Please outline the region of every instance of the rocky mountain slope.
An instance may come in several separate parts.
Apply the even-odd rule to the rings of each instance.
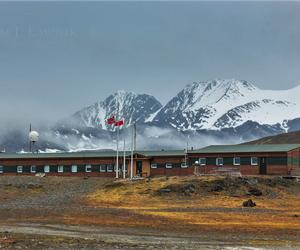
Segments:
[[[244,144],[296,144],[300,143],[300,131],[293,131],[295,132],[291,132],[279,134],[277,135],[264,137],[257,140],[249,141],[251,142],[247,142]]]

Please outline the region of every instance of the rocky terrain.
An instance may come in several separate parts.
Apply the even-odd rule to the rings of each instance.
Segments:
[[[299,235],[300,231],[300,203],[299,199],[300,183],[296,181],[274,177],[170,177],[152,178],[133,181],[114,180],[106,178],[50,177],[37,177],[0,177],[0,247],[6,249],[194,249],[247,249],[251,248],[266,249],[300,249]],[[251,199],[257,206],[244,207],[243,203]]]

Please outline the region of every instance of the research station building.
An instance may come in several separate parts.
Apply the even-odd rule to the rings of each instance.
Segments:
[[[133,154],[133,176],[151,177],[154,176],[182,176],[193,175],[197,166],[198,174],[220,174],[232,171],[238,172],[242,175],[279,175],[283,176],[296,175],[300,175],[300,144],[268,144],[263,145],[228,145],[210,146],[195,150],[171,150],[149,151],[135,151]],[[0,175],[34,175],[38,173],[44,173],[47,175],[70,176],[83,176],[116,177],[116,151],[90,151],[88,152],[43,153],[0,153]],[[130,172],[131,152],[125,151],[125,172],[126,176],[130,176]],[[123,176],[123,167],[124,151],[119,152],[119,163],[120,177]]]

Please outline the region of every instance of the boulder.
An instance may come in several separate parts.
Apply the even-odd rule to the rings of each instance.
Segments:
[[[248,199],[250,200],[244,201],[242,205],[244,206],[242,207],[255,207],[256,205],[256,203],[251,200],[253,199]]]

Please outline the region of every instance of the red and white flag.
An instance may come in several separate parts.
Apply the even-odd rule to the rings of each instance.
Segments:
[[[114,125],[116,126],[120,126],[124,125],[125,121],[124,123],[124,120],[118,120],[120,121],[115,121]]]
[[[108,123],[106,124],[112,125],[116,123],[115,117],[114,116],[112,117],[108,118],[106,122]]]

